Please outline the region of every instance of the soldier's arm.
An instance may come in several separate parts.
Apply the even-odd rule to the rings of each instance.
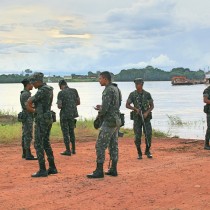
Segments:
[[[132,93],[131,93],[128,98],[126,102],[126,108],[127,108],[136,112],[139,113],[139,109],[133,106],[130,105],[133,104],[133,100],[132,97],[133,99]]]
[[[210,99],[209,101],[208,96],[204,96],[203,98],[203,102],[207,104],[210,104]]]
[[[21,104],[23,109],[26,109],[26,103],[29,98],[31,95],[29,92],[24,92],[23,94],[22,92],[21,99]]]
[[[62,107],[62,92],[61,90],[58,94],[57,99],[57,106],[60,110]]]
[[[102,102],[102,104],[100,108],[99,113],[98,115],[100,116],[104,116],[106,114],[110,107],[111,103],[113,99],[113,92],[111,91],[105,91],[107,92],[103,93]]]
[[[26,104],[26,110],[29,112],[34,113],[35,111],[35,109],[33,107],[33,100],[31,96],[27,101]]]

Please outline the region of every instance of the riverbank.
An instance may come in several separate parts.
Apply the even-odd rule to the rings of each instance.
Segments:
[[[52,146],[55,156],[55,160],[59,173],[45,178],[31,178],[30,175],[38,169],[38,165],[37,161],[27,161],[21,158],[21,147],[15,144],[9,145],[0,145],[0,158],[1,162],[0,173],[0,197],[1,209],[7,210],[12,209],[16,210],[25,209],[35,210],[42,209],[54,210],[63,209],[91,210],[96,209],[100,210],[113,209],[121,210],[122,209],[132,210],[136,209],[147,210],[210,210],[210,203],[208,194],[210,189],[207,181],[210,171],[209,166],[210,152],[203,149],[203,141],[195,141],[182,139],[154,138],[152,147],[153,159],[149,159],[143,156],[143,160],[137,160],[136,150],[132,138],[119,138],[119,162],[118,167],[119,177],[113,177],[106,176],[102,179],[92,180],[86,178],[86,174],[91,173],[95,168],[95,143],[93,138],[91,142],[83,142],[77,143],[77,154],[70,157],[61,156],[60,153],[64,148],[63,143],[53,143]],[[108,153],[106,153],[106,161],[103,168],[107,169],[108,163]]]

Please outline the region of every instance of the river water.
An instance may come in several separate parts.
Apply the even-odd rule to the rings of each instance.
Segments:
[[[206,127],[206,116],[203,112],[203,91],[207,86],[203,84],[187,86],[172,86],[169,81],[162,82],[145,82],[144,87],[145,90],[150,92],[154,100],[154,106],[152,124],[154,129],[166,132],[172,136],[178,136],[182,138],[199,139],[204,139]],[[104,88],[97,82],[82,82],[78,83],[69,83],[69,86],[77,89],[81,100],[81,104],[78,108],[80,118],[94,118],[97,114],[93,107],[94,106],[101,103],[101,95]],[[14,112],[18,113],[21,109],[19,101],[19,94],[23,87],[22,84],[0,84],[0,109],[6,111]],[[134,122],[129,119],[130,111],[124,107],[129,93],[136,89],[133,82],[117,82],[118,85],[122,93],[123,99],[121,108],[121,112],[125,114],[125,127],[132,128]],[[52,109],[57,113],[57,119],[59,116],[59,111],[56,105],[56,100],[59,89],[58,84],[54,83],[47,83],[54,88],[54,97]],[[33,95],[37,90],[33,89],[32,92]]]

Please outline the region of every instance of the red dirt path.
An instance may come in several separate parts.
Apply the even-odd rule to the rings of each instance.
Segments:
[[[63,144],[59,143],[52,144],[56,163],[59,173],[45,178],[31,178],[30,175],[38,170],[38,165],[37,161],[26,161],[21,158],[21,147],[16,145],[10,146],[0,145],[0,159],[1,163],[0,172],[0,210],[14,209],[23,210],[37,210],[44,209],[49,210],[53,209],[66,210],[72,209],[77,210],[110,210],[114,209],[125,210],[135,209],[146,210],[210,210],[210,187],[209,183],[210,167],[210,151],[203,150],[203,142],[200,141],[194,142],[188,140],[174,139],[154,139],[152,150],[154,159],[147,159],[145,155],[142,160],[136,160],[137,156],[133,141],[134,140],[122,138],[119,142],[120,157],[118,171],[120,176],[116,177],[111,177],[107,176],[103,179],[92,180],[86,178],[86,174],[92,172],[95,168],[95,153],[94,142],[85,142],[77,144],[77,154],[70,157],[61,156],[59,153],[63,150]],[[106,155],[107,159],[104,169],[106,169],[108,164],[108,155]]]

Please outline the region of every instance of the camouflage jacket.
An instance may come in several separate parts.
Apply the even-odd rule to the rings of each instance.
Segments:
[[[79,96],[77,90],[73,88],[69,88],[67,85],[64,90],[61,90],[58,94],[57,99],[57,103],[60,107],[61,105],[60,115],[60,119],[70,119],[78,117],[77,102],[79,98]]]
[[[150,104],[153,100],[150,93],[144,90],[140,93],[136,92],[138,91],[136,90],[132,92],[131,92],[128,98],[127,102],[129,103],[133,103],[134,107],[138,108],[138,109],[140,108],[144,114],[144,112],[145,112],[149,109],[150,105]]]
[[[120,93],[118,87],[117,87],[112,84],[108,84],[110,85],[106,86],[102,94],[102,106],[100,110],[99,111],[99,118],[100,116],[103,120],[104,124],[108,126],[109,127],[119,127],[121,123],[120,116],[120,109],[119,111],[120,103]]]
[[[53,98],[53,89],[52,87],[47,85],[48,84],[43,84],[42,86],[38,88],[38,90],[34,96],[32,96],[32,101],[35,106],[36,113],[37,115],[41,115],[50,111],[51,109],[52,102]]]

